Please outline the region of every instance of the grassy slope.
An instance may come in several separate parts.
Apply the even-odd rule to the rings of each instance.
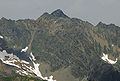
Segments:
[[[21,76],[17,75],[19,76],[14,76],[4,77],[0,77],[0,81],[44,81],[46,80],[41,80],[30,77],[25,76]]]

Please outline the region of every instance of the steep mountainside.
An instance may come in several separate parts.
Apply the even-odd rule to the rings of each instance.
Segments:
[[[33,53],[36,59],[36,62],[40,63],[40,69],[43,75],[46,76],[54,75],[54,78],[58,81],[89,81],[120,81],[120,72],[119,74],[120,68],[120,27],[116,26],[117,25],[111,24],[107,25],[101,22],[99,23],[95,26],[88,22],[75,18],[71,18],[66,15],[62,12],[63,11],[59,9],[50,14],[49,13],[45,13],[37,19],[35,20],[28,19],[22,20],[17,20],[17,21],[4,18],[0,18],[0,35],[4,37],[0,39],[0,43],[1,51],[5,50],[9,53],[12,53],[21,59],[27,61],[31,63],[29,58],[31,52]],[[26,47],[26,51],[22,52],[20,50]],[[13,72],[17,72],[14,69]],[[1,67],[0,71],[2,71]],[[10,71],[13,69],[9,70]]]

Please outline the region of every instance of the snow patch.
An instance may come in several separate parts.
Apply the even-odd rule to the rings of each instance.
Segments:
[[[47,78],[46,80],[51,81],[55,81],[57,80],[53,80],[53,76],[51,75],[48,80]]]
[[[115,44],[112,44],[112,48],[114,45]]]
[[[117,57],[115,61],[112,60],[108,58],[108,54],[103,53],[103,57],[102,55],[101,59],[109,63],[110,64],[116,64],[118,60]]]
[[[55,25],[57,21],[54,21],[54,23]]]
[[[29,62],[22,60],[21,59],[21,63],[29,64]]]
[[[34,69],[28,68],[32,70],[30,71],[33,71],[34,74],[42,79],[44,79],[39,69],[39,66],[40,64],[33,62],[36,60],[33,54],[32,53],[31,51],[30,55],[31,55],[30,59],[32,62],[34,66],[34,68],[32,68]],[[31,57],[32,57],[32,58],[31,59]]]
[[[19,70],[15,72],[18,73],[21,75],[30,75],[28,72],[23,70],[24,71]]]
[[[36,60],[32,52],[30,54],[34,62]]]
[[[22,52],[27,52],[28,48],[29,47],[25,47],[25,48],[20,51]]]
[[[3,36],[0,35],[0,38],[3,39]]]
[[[5,61],[2,59],[1,59],[3,63],[9,65],[14,66],[18,68],[19,68],[21,67],[13,63],[10,62],[12,61]]]
[[[40,64],[34,62],[34,59],[35,58],[33,54],[31,52],[31,57],[34,57],[32,58],[30,58],[30,59],[33,63],[34,67],[33,71],[36,75],[37,76],[44,80],[51,81],[55,81],[57,80],[53,80],[53,76],[52,75],[48,78],[49,77],[43,77],[39,69],[39,66]],[[33,61],[32,61],[32,60],[33,60]]]
[[[14,63],[16,62],[20,59],[18,57],[12,54],[8,54],[4,49],[2,52],[0,50],[0,60],[5,64],[17,67],[17,68],[21,68],[19,66]],[[8,56],[10,58],[5,58]],[[7,59],[9,60],[6,60]]]
[[[39,65],[41,64],[36,63],[36,65],[33,61],[34,67],[33,72],[39,77],[43,79],[44,79],[40,71],[39,70]]]
[[[14,53],[10,54],[9,54],[5,51],[7,50],[2,50],[4,51],[0,51],[0,59],[5,59],[7,55],[9,58],[9,59],[12,58],[19,60],[20,59],[16,56],[12,54]]]

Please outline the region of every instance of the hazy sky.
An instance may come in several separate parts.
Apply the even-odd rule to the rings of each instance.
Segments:
[[[30,18],[35,19],[42,15],[44,12],[48,12],[50,13],[57,9],[61,9],[62,10],[70,17],[76,17],[83,20],[88,21],[95,25],[100,21],[104,22],[105,23],[113,23],[120,26],[120,0],[0,0],[0,17],[4,17],[8,19],[21,19]]]

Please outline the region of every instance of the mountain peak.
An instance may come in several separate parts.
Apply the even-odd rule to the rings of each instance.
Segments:
[[[108,25],[104,24],[106,23],[100,22],[96,25],[96,26],[100,27],[98,26],[102,27],[106,27]]]
[[[50,14],[56,17],[57,17],[70,18],[66,15],[65,15],[61,9],[58,9],[56,10]]]

